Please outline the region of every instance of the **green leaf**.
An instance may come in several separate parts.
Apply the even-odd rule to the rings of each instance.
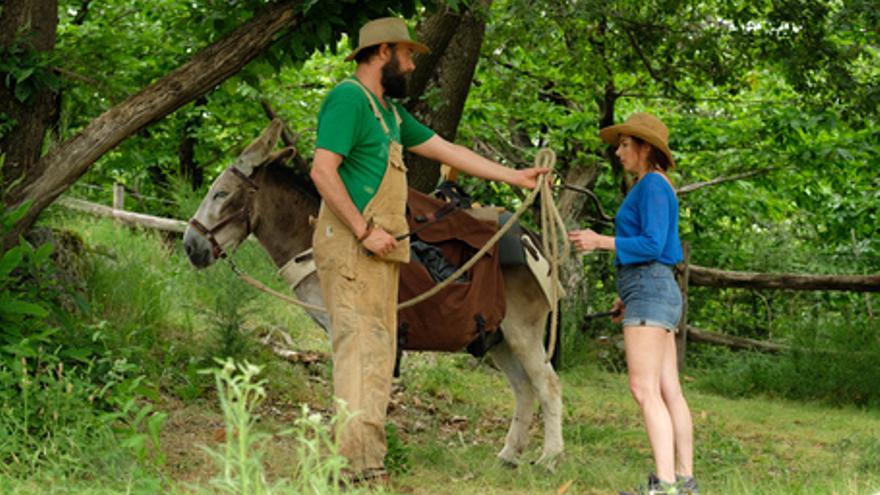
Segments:
[[[48,315],[48,311],[41,306],[37,304],[25,301],[7,300],[0,303],[0,316],[13,315],[32,316],[40,318],[44,317]]]
[[[33,89],[30,85],[22,84],[17,84],[15,87],[14,94],[16,98],[19,102],[24,103],[28,100],[33,93]]]
[[[27,67],[14,73],[16,79],[16,83],[19,84],[29,78],[35,71],[35,67]]]
[[[24,246],[17,246],[4,253],[2,258],[0,258],[0,280],[7,278],[13,270],[20,265],[24,255]]]

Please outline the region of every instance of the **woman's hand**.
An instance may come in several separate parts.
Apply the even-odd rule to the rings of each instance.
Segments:
[[[575,247],[577,251],[584,252],[589,252],[598,249],[603,249],[614,250],[614,237],[600,235],[591,229],[584,229],[586,230],[571,231],[567,234],[569,239]]]
[[[625,306],[623,302],[620,298],[616,298],[612,305],[611,311],[617,314],[612,314],[611,321],[614,323],[620,323],[623,321],[625,312]]]

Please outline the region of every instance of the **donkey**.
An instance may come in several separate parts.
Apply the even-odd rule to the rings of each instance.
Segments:
[[[281,122],[275,119],[214,182],[184,233],[184,249],[195,268],[209,267],[229,249],[233,249],[252,233],[279,268],[303,251],[311,247],[312,231],[308,216],[317,214],[319,197],[302,185],[302,179],[286,164],[295,153],[292,147],[273,152],[281,132]],[[550,308],[536,280],[526,266],[504,268],[503,276],[506,288],[506,316],[502,323],[503,339],[488,351],[496,364],[505,374],[515,395],[515,407],[504,445],[498,456],[505,464],[515,466],[528,441],[528,431],[534,415],[536,398],[541,404],[544,420],[544,441],[542,454],[536,463],[551,469],[563,449],[561,386],[558,376],[546,359],[543,339]],[[323,307],[318,278],[313,272],[294,288],[297,297],[308,303]],[[321,312],[308,311],[314,320],[329,333],[331,329],[328,316]]]

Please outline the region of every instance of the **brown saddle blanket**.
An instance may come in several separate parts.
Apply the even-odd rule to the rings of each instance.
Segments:
[[[399,344],[401,349],[427,351],[460,351],[476,340],[497,330],[505,314],[506,304],[504,284],[496,245],[470,269],[463,281],[455,281],[427,300],[398,312]],[[446,261],[455,268],[464,265],[499,230],[496,223],[477,220],[462,209],[453,209],[445,202],[409,188],[407,204],[407,219],[411,233],[419,229],[411,238],[438,247]],[[411,262],[401,267],[399,301],[406,301],[423,293],[438,284],[425,266],[414,257]]]

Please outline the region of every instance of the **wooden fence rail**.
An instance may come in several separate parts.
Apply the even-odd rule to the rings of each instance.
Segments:
[[[830,290],[864,292],[880,292],[880,275],[812,275],[808,274],[743,272],[714,269],[689,264],[688,259],[685,263],[684,276],[679,279],[683,294],[687,298],[688,285],[722,288],[805,290]],[[123,210],[123,188],[114,188],[114,208],[82,200],[66,197],[59,198],[58,203],[68,208],[93,214],[117,219],[127,224],[182,234],[188,224],[183,221],[130,212]],[[682,323],[678,337],[678,347],[679,369],[683,369],[686,343],[688,339],[697,342],[770,352],[777,352],[789,349],[787,345],[732,336],[693,327],[688,324],[686,312],[682,315]],[[685,246],[686,253],[690,250]]]
[[[727,271],[691,265],[689,269],[689,283],[696,286],[703,286],[721,288],[774,289],[799,290],[828,290],[866,292],[880,292],[880,275],[819,275],[784,273],[766,273]]]
[[[62,197],[57,200],[57,203],[70,209],[90,213],[95,215],[113,218],[117,219],[129,225],[138,225],[143,227],[182,234],[186,230],[187,223],[182,221],[178,220],[131,212],[69,197]]]

